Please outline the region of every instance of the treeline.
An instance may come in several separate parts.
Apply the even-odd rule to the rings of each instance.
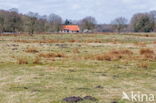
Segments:
[[[153,11],[145,13],[140,13],[134,14],[130,21],[128,23],[128,20],[126,18],[122,17],[117,18],[111,22],[111,24],[114,29],[115,30],[119,32],[155,32],[156,30],[156,11]]]
[[[75,24],[80,26],[81,30],[81,32],[155,32],[156,30],[156,11],[152,11],[147,13],[138,13],[134,15],[133,16],[129,22],[125,17],[120,17],[115,19],[109,24],[97,24],[96,19],[93,17],[89,16],[77,21],[73,20],[63,20],[60,16],[55,14],[45,15],[42,16],[37,13],[29,12],[28,14],[24,14],[18,13],[18,9],[12,8],[14,9],[6,10],[0,10],[0,33],[30,33],[28,34],[48,32],[50,33],[53,32],[58,32],[61,30],[61,26],[64,24],[65,25]]]
[[[29,12],[28,14],[24,14],[18,13],[18,9],[12,8],[14,9],[7,10],[9,11],[4,10],[0,10],[0,33],[27,33],[31,34],[36,33],[50,32],[48,33],[55,32],[59,32],[61,30],[61,26],[64,24],[67,25],[72,24],[76,24],[83,28],[80,30],[88,29],[86,30],[91,30],[95,29],[96,23],[96,22],[95,18],[91,17],[87,17],[79,21],[69,20],[67,20],[63,21],[63,20],[60,16],[55,14],[45,15],[42,16],[37,13]]]
[[[36,13],[30,12],[27,14],[23,14],[17,13],[19,12],[15,9],[12,9],[8,11],[2,10],[0,10],[0,31],[1,33],[6,32],[10,32],[14,33],[14,32],[16,33],[25,32],[30,34],[44,32],[50,32],[59,31],[60,26],[62,23],[62,18],[57,15],[53,14],[52,14],[47,17],[48,16],[40,16],[40,15]]]

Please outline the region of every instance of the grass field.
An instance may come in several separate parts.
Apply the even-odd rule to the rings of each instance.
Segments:
[[[16,36],[18,35],[8,36],[0,36],[0,103],[67,103],[62,100],[67,97],[76,96],[82,97],[89,96],[95,97],[98,100],[94,101],[90,100],[84,100],[77,103],[131,103],[131,101],[121,100],[123,90],[128,93],[132,91],[150,94],[149,93],[156,95],[156,34],[62,34],[40,35],[42,34],[32,36],[26,35]]]

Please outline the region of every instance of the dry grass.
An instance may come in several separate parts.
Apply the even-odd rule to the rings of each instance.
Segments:
[[[140,54],[143,60],[156,60],[156,56],[154,50],[147,48],[142,48],[144,49],[140,49]]]
[[[72,40],[68,40],[66,41],[70,43],[81,42],[78,40],[71,39]]]
[[[75,48],[71,51],[76,54],[76,53],[80,53],[79,49],[77,48]]]
[[[132,55],[134,53],[130,50],[126,49],[122,50],[114,50],[109,53],[114,54],[119,54],[128,55]]]
[[[110,61],[115,60],[122,58],[122,56],[117,55],[105,54],[101,54],[103,55],[100,54],[98,55],[96,55],[95,58],[97,60],[103,61],[104,60]]]
[[[152,61],[156,60],[156,56],[154,55],[148,54],[146,54],[142,56],[143,61],[144,60],[148,60]]]
[[[49,58],[55,58],[56,57],[61,58],[66,57],[65,54],[61,53],[43,53],[39,54],[40,57]]]
[[[27,48],[25,51],[25,52],[30,53],[36,53],[40,52],[36,49],[38,48],[30,47],[32,48]]]
[[[137,46],[144,47],[148,46],[145,44],[147,43],[142,42],[138,42],[134,44]]]
[[[41,62],[41,58],[38,56],[37,55],[33,61],[33,64],[43,64]]]
[[[127,91],[139,91],[142,93],[149,93],[156,94],[155,88],[156,84],[154,80],[155,80],[155,76],[156,70],[155,71],[156,62],[151,60],[151,58],[154,60],[155,54],[146,55],[140,54],[140,50],[142,46],[133,45],[134,42],[142,42],[147,43],[146,48],[151,48],[154,52],[155,48],[155,44],[148,44],[154,42],[156,37],[154,38],[136,37],[135,35],[131,36],[127,35],[105,35],[101,34],[89,35],[83,35],[87,37],[85,39],[82,35],[72,34],[67,34],[62,36],[58,34],[52,35],[46,35],[41,35],[9,37],[0,37],[0,48],[1,46],[0,55],[1,56],[0,63],[0,74],[1,81],[0,89],[1,87],[0,103],[7,103],[11,102],[14,103],[18,101],[20,103],[31,103],[29,102],[37,103],[41,102],[46,103],[52,102],[61,103],[63,98],[71,96],[92,96],[98,99],[98,101],[82,101],[82,103],[93,103],[97,102],[104,103],[122,102],[119,100],[121,96],[122,90]],[[30,50],[30,53],[26,53],[27,47],[31,47],[27,49],[30,49],[36,47],[39,52],[37,53],[33,53],[34,50]],[[15,42],[9,40],[20,40],[21,43]],[[88,55],[90,56],[86,59],[83,58]],[[124,100],[123,103],[129,102]],[[86,42],[91,43],[93,44],[87,44]],[[114,45],[119,42],[120,44]],[[103,42],[100,44],[97,42]],[[106,94],[104,92],[106,88]],[[30,96],[34,94],[36,96]]]
[[[17,58],[17,63],[20,64],[28,64],[28,60],[25,58]]]
[[[102,43],[102,40],[98,39],[93,40],[95,39],[91,40],[85,40],[81,42],[90,43]]]
[[[102,61],[105,60],[109,61],[116,60],[121,60],[119,59],[129,57],[134,54],[133,53],[133,52],[127,49],[123,49],[125,50],[113,50],[107,53],[97,54],[93,56],[88,57],[86,58],[93,59]]]
[[[64,41],[62,40],[55,40],[50,39],[46,40],[14,40],[14,42],[25,43],[64,43]]]
[[[14,40],[14,42],[25,43],[31,43],[31,41],[29,40]]]
[[[147,69],[149,67],[149,63],[147,62],[140,62],[142,63],[138,64],[138,67]]]
[[[73,43],[102,43],[102,40],[98,39],[93,40],[95,39],[91,40],[93,39],[81,40],[70,39],[68,40],[57,40],[51,39],[48,39],[44,40],[13,40],[14,42],[25,43],[66,43],[64,42]]]
[[[64,43],[64,40],[56,40],[50,39],[48,40],[40,40],[32,41],[35,43]]]
[[[140,49],[140,54],[143,55],[153,55],[154,54],[154,50],[147,48],[143,48],[145,49]]]

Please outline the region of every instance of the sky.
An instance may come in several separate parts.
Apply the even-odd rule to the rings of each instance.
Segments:
[[[83,18],[87,16],[91,16],[95,17],[98,23],[109,23],[114,19],[118,17],[126,17],[129,21],[133,14],[140,12],[147,12],[152,10],[156,10],[156,1],[154,0],[0,0],[0,9],[8,10],[11,8],[16,8],[18,9],[20,13],[28,13],[29,11],[36,12],[42,15],[46,14],[47,15],[54,13],[61,16],[63,19],[67,19],[78,20]]]

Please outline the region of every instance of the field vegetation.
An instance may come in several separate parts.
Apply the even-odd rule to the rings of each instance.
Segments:
[[[125,100],[121,100],[122,94],[122,90],[128,93],[132,91],[139,91],[143,93],[149,93],[156,94],[156,81],[155,83],[156,75],[156,34],[152,33],[146,34],[147,33],[123,34],[108,33],[106,34],[35,34],[31,36],[29,35],[0,35],[0,40],[0,103],[66,103],[64,98],[71,97],[81,97],[86,99],[81,100],[77,103],[132,103]]]

